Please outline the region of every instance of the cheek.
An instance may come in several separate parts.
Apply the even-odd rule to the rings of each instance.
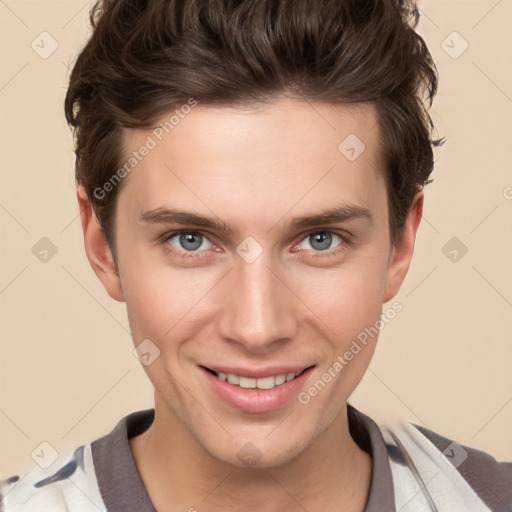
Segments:
[[[197,322],[198,314],[204,314],[209,301],[208,294],[209,290],[213,288],[218,277],[212,273],[201,273],[188,270],[172,269],[166,266],[145,264],[146,265],[133,265],[122,277],[129,323],[135,344],[148,337],[158,345],[171,338],[175,334],[179,332],[181,338],[185,338],[192,334],[193,325]]]
[[[355,337],[368,326],[374,324],[378,319],[382,309],[387,267],[385,258],[376,254],[371,258],[361,258],[335,269],[307,269],[296,276],[301,295],[306,305],[328,326],[329,337],[337,339],[342,344]]]
[[[316,276],[314,287],[307,279],[303,282],[305,289],[314,291],[308,294],[312,310],[320,320],[315,323],[319,329],[321,325],[327,343],[323,345],[325,357],[316,381],[306,388],[299,397],[300,403],[307,405],[311,417],[320,417],[322,426],[328,426],[338,414],[342,405],[347,401],[365,374],[372,358],[380,330],[376,328],[382,309],[382,297],[385,280],[385,264],[377,264],[358,265]]]

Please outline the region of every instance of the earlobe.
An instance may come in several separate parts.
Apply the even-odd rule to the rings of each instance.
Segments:
[[[423,191],[419,191],[415,196],[404,226],[401,238],[397,241],[392,249],[390,256],[390,263],[388,269],[385,293],[383,303],[387,302],[393,298],[398,293],[408,271],[413,253],[417,230],[421,220],[423,208]]]
[[[108,294],[114,299],[120,302],[124,302],[124,296],[118,271],[104,232],[97,219],[84,187],[80,185],[77,190],[77,196],[80,212],[80,216],[84,239],[84,244],[87,257],[92,268],[104,286]]]

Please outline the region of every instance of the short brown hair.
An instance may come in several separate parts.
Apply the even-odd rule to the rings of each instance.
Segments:
[[[431,140],[432,121],[427,111],[437,91],[438,77],[435,65],[424,41],[415,31],[420,16],[414,0],[99,0],[89,13],[93,32],[73,67],[65,102],[66,120],[75,129],[76,183],[83,185],[115,257],[115,205],[120,186],[110,187],[107,196],[99,198],[93,192],[110,180],[122,164],[122,128],[149,128],[155,120],[173,108],[185,104],[192,98],[203,104],[232,105],[263,102],[281,94],[303,99],[332,103],[374,102],[379,116],[382,160],[385,165],[388,195],[390,235],[393,242],[398,241],[415,192],[428,182],[433,166],[433,147],[444,143],[443,139]]]

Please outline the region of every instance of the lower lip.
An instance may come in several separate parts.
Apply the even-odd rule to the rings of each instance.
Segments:
[[[261,413],[271,411],[283,406],[291,399],[298,394],[303,387],[306,380],[314,367],[311,367],[305,370],[297,377],[280,385],[268,390],[257,389],[249,389],[234,385],[220,379],[201,366],[200,369],[214,392],[229,405],[237,409],[252,413]]]

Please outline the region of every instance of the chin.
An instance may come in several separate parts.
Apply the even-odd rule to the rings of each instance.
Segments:
[[[285,465],[295,459],[307,448],[308,444],[304,439],[302,442],[295,440],[290,443],[290,439],[276,441],[281,444],[271,443],[268,438],[262,438],[261,440],[247,441],[238,441],[220,451],[218,444],[214,450],[207,450],[213,457],[222,462],[238,468],[257,469],[267,469],[274,468]]]

